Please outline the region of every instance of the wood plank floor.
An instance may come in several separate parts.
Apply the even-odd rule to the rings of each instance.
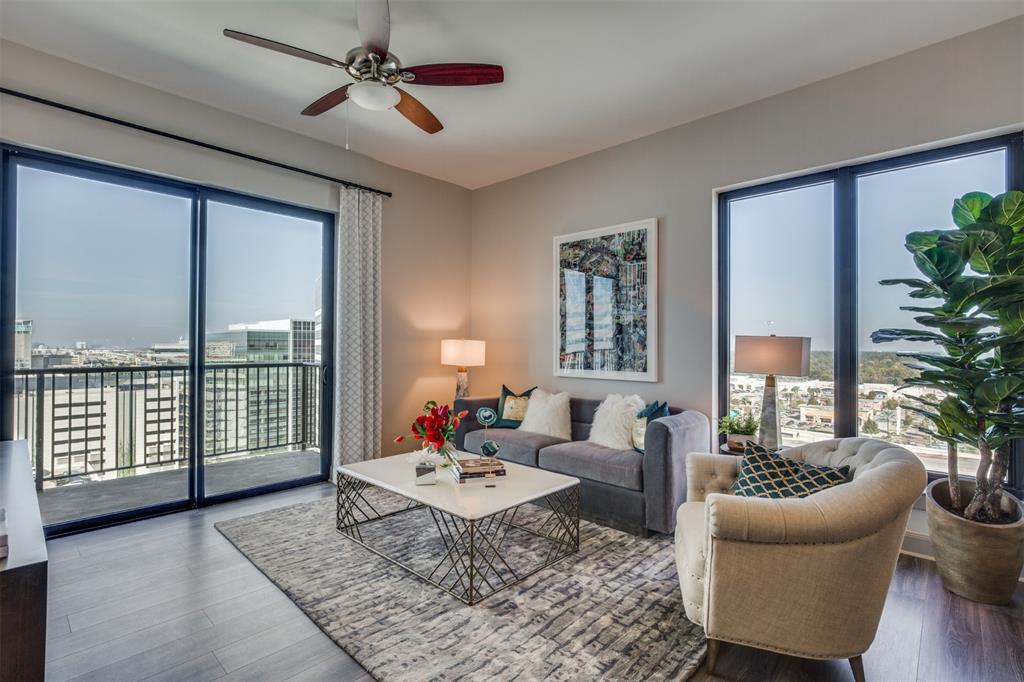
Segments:
[[[50,603],[47,680],[63,680],[280,680],[366,682],[372,679],[212,527],[219,520],[334,495],[327,483],[57,539],[50,542]],[[931,562],[902,555],[874,645],[864,657],[868,681],[874,682],[902,680],[1004,682],[1024,679],[1024,590],[1009,607],[988,607],[964,601],[944,591]],[[845,661],[812,662],[725,644],[715,677],[699,671],[694,680],[768,680],[845,681],[853,679]]]

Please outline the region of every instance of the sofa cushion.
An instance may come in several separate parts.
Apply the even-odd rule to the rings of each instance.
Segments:
[[[688,618],[699,625],[703,625],[703,611],[704,577],[706,561],[706,544],[705,503],[701,502],[684,502],[676,512],[675,550],[677,572],[683,596],[684,608]]]
[[[496,457],[500,459],[536,467],[538,463],[538,451],[542,448],[559,444],[566,443],[565,439],[514,429],[492,428],[472,431],[466,434],[464,446],[467,451],[480,454],[482,445],[485,440],[492,440],[501,447]]]
[[[538,462],[540,468],[607,484],[638,491],[643,489],[642,455],[631,449],[617,450],[586,441],[574,441],[545,447],[540,451]]]

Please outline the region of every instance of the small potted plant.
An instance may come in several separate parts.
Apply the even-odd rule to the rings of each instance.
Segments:
[[[726,439],[729,449],[735,452],[742,452],[745,448],[747,441],[754,441],[759,425],[758,421],[749,411],[741,416],[734,412],[720,418],[718,424],[719,434],[726,434]]]
[[[938,345],[939,353],[900,352],[919,374],[903,383],[929,390],[921,396],[907,395],[916,404],[905,407],[929,420],[932,426],[921,430],[947,445],[948,478],[935,480],[927,487],[926,500],[930,534],[940,575],[946,589],[977,602],[1007,604],[1013,596],[1024,561],[1024,505],[1003,486],[1013,452],[1013,439],[1024,437],[1024,192],[1011,191],[994,198],[978,191],[955,200],[952,213],[956,229],[913,232],[906,236],[906,247],[924,278],[884,280],[881,285],[908,285],[911,297],[930,304],[901,307],[917,314],[918,329],[882,329],[871,334],[874,342],[917,341]],[[981,456],[974,480],[959,480],[958,447],[965,444],[976,447]]]

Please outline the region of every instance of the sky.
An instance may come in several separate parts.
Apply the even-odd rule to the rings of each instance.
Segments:
[[[812,350],[833,350],[833,216],[832,183],[730,202],[731,253],[731,330],[733,334],[810,336]],[[857,190],[859,285],[859,342],[861,350],[888,351],[925,348],[920,344],[872,344],[869,334],[882,327],[915,327],[914,314],[898,310],[901,305],[929,303],[909,299],[906,287],[881,287],[879,279],[921,277],[904,245],[904,236],[911,231],[954,228],[950,213],[953,200],[970,191],[984,191],[994,195],[1005,191],[1005,152],[997,151],[858,178]]]
[[[190,203],[188,199],[22,167],[18,176],[18,227],[17,318],[34,320],[33,342],[61,346],[83,340],[93,346],[141,348],[187,336]],[[833,349],[832,185],[825,184],[731,202],[731,325],[733,334],[811,336],[813,350]],[[875,346],[869,334],[880,327],[913,325],[912,314],[897,310],[909,301],[905,288],[878,286],[879,279],[918,276],[910,255],[902,246],[907,231],[952,227],[950,209],[953,199],[969,191],[1004,192],[1005,154],[998,151],[863,177],[858,180],[860,343],[864,350],[898,350],[898,345]],[[312,319],[317,278],[321,267],[321,227],[319,223],[213,202],[209,207],[207,330],[217,332],[231,323],[287,318]],[[670,296],[660,306],[672,305]]]
[[[18,170],[17,277],[16,318],[33,320],[33,344],[70,345],[81,340],[94,347],[143,348],[188,336],[190,199],[22,167]],[[288,318],[313,319],[315,289],[321,266],[321,223],[209,202],[207,274],[207,330],[224,330],[229,323]]]

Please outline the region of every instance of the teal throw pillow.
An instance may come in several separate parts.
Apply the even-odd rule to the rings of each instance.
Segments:
[[[740,465],[739,475],[732,489],[733,494],[738,496],[772,498],[802,498],[825,489],[847,482],[850,468],[845,466],[838,468],[814,465],[801,461],[788,459],[760,445],[748,443]]]
[[[640,453],[644,453],[645,443],[645,436],[648,423],[657,418],[670,416],[670,414],[667,402],[660,402],[656,401],[651,403],[638,413],[634,421],[632,432],[632,440],[634,449]]]
[[[494,426],[500,428],[518,428],[526,414],[530,396],[537,387],[536,386],[518,394],[503,385],[498,405],[498,419]]]

